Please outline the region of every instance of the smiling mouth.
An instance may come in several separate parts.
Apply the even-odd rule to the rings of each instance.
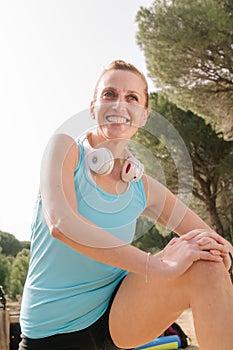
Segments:
[[[107,116],[106,119],[109,123],[120,124],[129,124],[130,122],[130,118],[125,117],[121,116],[111,115],[112,116]]]

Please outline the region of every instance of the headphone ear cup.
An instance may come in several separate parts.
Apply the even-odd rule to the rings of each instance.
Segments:
[[[93,149],[86,155],[86,159],[88,167],[95,173],[101,174],[102,175],[108,175],[112,171],[114,164],[114,158],[111,152],[111,151],[106,148],[99,148],[97,149]]]
[[[122,169],[121,176],[122,181],[127,182],[135,182],[139,181],[142,176],[144,172],[144,167],[142,163],[137,159],[133,157],[128,157],[130,158],[127,158],[124,164]]]

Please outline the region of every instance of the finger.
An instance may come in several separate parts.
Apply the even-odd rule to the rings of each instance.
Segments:
[[[222,256],[222,254],[219,250],[213,249],[212,249],[208,251],[210,252],[210,253],[214,255],[221,256]]]
[[[223,259],[224,266],[226,267],[227,271],[229,271],[231,264],[231,263],[228,257],[226,255]]]
[[[207,244],[203,245],[199,245],[199,248],[202,250],[206,250],[208,251],[213,250],[217,250],[222,254],[227,254],[227,249],[221,244],[219,244],[214,241],[212,242],[208,242]]]
[[[211,241],[212,243],[216,241],[212,238],[208,237],[201,237],[203,238],[198,238],[197,242],[199,246],[209,244]]]
[[[210,231],[205,230],[207,229],[196,229],[191,231],[190,231],[187,233],[181,236],[182,239],[184,240],[188,240],[193,239],[193,238],[198,236],[198,235],[210,232]]]
[[[221,236],[214,231],[213,230],[201,229],[196,229],[198,230],[193,230],[182,236],[182,239],[185,240],[190,240],[194,238],[203,239],[201,238],[207,237],[212,238],[217,242],[223,245],[227,246],[228,244],[228,242]]]
[[[214,231],[207,231],[200,233],[198,236],[198,241],[204,238],[211,238],[215,240],[217,242],[223,245],[227,245],[226,240],[221,236]]]
[[[214,255],[212,254],[208,251],[200,251],[199,259],[204,260],[216,262],[223,262],[223,258],[219,255]]]

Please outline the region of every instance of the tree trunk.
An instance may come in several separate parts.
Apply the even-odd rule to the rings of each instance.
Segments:
[[[211,224],[211,225],[217,233],[224,237],[224,229],[218,214],[216,206],[216,200],[214,199],[208,198],[206,203],[207,209],[209,216]]]

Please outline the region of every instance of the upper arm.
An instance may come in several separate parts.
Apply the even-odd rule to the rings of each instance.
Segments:
[[[146,179],[145,186],[147,194],[147,206],[143,214],[144,215],[166,227],[166,228],[179,234],[180,235],[184,234],[194,229],[210,229],[208,225],[196,214],[190,209],[176,196],[168,189],[160,183],[147,175]]]
[[[146,194],[147,202],[147,204],[143,214],[144,215],[148,217],[154,221],[158,221],[158,222],[162,220],[162,217],[165,213],[166,206],[168,202],[169,190],[164,186],[156,180],[151,177],[147,175],[146,175],[143,180]]]
[[[77,211],[77,207],[78,205],[76,197],[76,193],[74,183],[74,173],[78,163],[79,157],[79,150],[78,145],[74,141],[73,144],[72,142],[67,150],[67,151],[63,161],[62,168],[62,183],[64,194],[65,197],[73,210]]]
[[[47,147],[42,160],[41,175],[41,180],[40,184],[43,210],[45,218],[50,230],[51,234],[65,243],[73,247],[80,247],[80,244],[92,247],[114,247],[126,244],[116,237],[100,228],[95,225],[78,212],[78,204],[76,198],[76,192],[74,182],[74,172],[77,166],[79,158],[79,148],[73,139],[66,135],[58,134],[52,137]]]
[[[67,204],[71,210],[77,211],[77,204],[74,183],[74,172],[78,162],[79,156],[79,149],[75,141],[70,136],[62,134],[55,134],[50,140],[45,150],[41,165],[40,188],[42,198],[43,208],[46,215],[47,222],[49,226],[54,225],[62,218],[65,212],[64,208]]]

